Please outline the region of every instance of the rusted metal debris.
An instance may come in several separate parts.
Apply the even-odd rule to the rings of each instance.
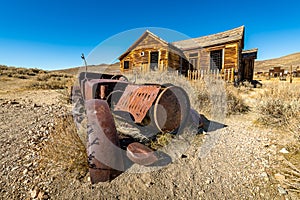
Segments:
[[[157,98],[155,102],[154,107],[153,117],[156,127],[162,132],[171,132],[178,128],[183,127],[186,122],[190,108],[190,104],[188,96],[185,91],[181,88],[176,86],[169,86],[162,91]]]
[[[130,113],[134,117],[134,121],[137,123],[141,123],[144,118],[151,107],[157,96],[159,92],[161,87],[156,85],[128,85],[125,90],[123,94],[115,108],[116,111],[125,111]]]
[[[85,102],[86,109],[88,121],[88,154],[89,168],[91,180],[92,184],[93,183],[101,182],[111,180],[116,176],[122,171],[124,171],[123,155],[122,154],[119,143],[119,140],[113,118],[110,111],[109,107],[106,101],[97,99],[93,99]]]
[[[127,148],[127,155],[130,160],[138,164],[143,165],[150,165],[158,161],[158,158],[154,151],[148,147],[142,144],[137,142],[132,142],[134,143],[129,144]]]
[[[182,88],[169,84],[165,85],[151,84],[139,85],[128,82],[126,77],[119,75],[101,74],[84,72],[79,75],[80,90],[84,102],[88,123],[88,144],[89,170],[92,183],[107,181],[111,180],[125,170],[124,160],[128,157],[132,161],[141,165],[150,165],[154,163],[158,160],[157,156],[153,150],[146,146],[140,143],[134,142],[128,145],[126,150],[121,150],[119,142],[119,138],[112,113],[121,117],[128,116],[124,118],[128,123],[137,127],[143,127],[139,129],[147,132],[152,131],[154,136],[160,132],[181,132],[187,121],[190,110],[190,104],[188,96]]]

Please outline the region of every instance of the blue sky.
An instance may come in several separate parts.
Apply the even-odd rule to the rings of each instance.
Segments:
[[[273,58],[300,51],[300,4],[298,0],[272,1],[254,0],[250,1],[232,0],[223,0],[217,1],[205,0],[165,1],[161,0],[141,1],[112,1],[88,0],[84,1],[68,0],[2,0],[0,10],[0,64],[11,66],[32,67],[47,69],[58,69],[84,65],[80,57],[82,52],[88,55],[98,46],[100,49],[97,61],[90,59],[92,64],[100,64],[98,62],[113,62],[116,55],[127,49],[128,45],[140,36],[138,34],[145,29],[138,29],[134,32],[120,33],[132,29],[144,27],[160,27],[166,29],[153,29],[155,33],[168,41],[175,38],[169,37],[170,29],[179,32],[178,36],[198,37],[223,31],[240,26],[245,24],[245,49],[259,47],[258,60]],[[121,40],[114,40],[116,33]]]

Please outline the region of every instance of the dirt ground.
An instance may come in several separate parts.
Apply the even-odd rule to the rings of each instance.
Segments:
[[[279,151],[293,139],[274,129],[267,129],[254,125],[255,113],[250,113],[228,117],[225,121],[226,127],[213,131],[195,136],[182,156],[162,168],[148,172],[142,172],[145,168],[135,164],[127,171],[123,173],[111,182],[100,183],[91,185],[88,173],[81,179],[71,178],[63,174],[53,177],[49,176],[44,178],[43,172],[37,170],[38,166],[37,159],[42,148],[38,145],[49,138],[49,132],[53,129],[55,116],[70,112],[71,108],[60,101],[61,92],[54,90],[19,90],[15,91],[1,88],[0,97],[0,160],[0,199],[296,199],[300,197],[296,194],[285,189],[274,176],[274,169],[281,160],[282,155]]]

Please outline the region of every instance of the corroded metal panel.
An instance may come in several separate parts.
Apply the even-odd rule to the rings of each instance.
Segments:
[[[124,170],[124,166],[122,150],[120,149],[119,140],[113,117],[111,113],[108,105],[105,100],[91,99],[93,100],[86,101],[85,105],[86,107],[88,122],[88,154],[89,168],[91,180],[92,183],[102,182],[111,180],[118,175]]]
[[[158,161],[158,158],[154,151],[152,150],[148,147],[142,144],[137,142],[134,142],[127,146],[127,155],[130,160],[138,164],[143,165],[150,165]]]
[[[160,90],[161,86],[153,85],[128,85],[125,90],[122,96],[117,104],[115,108],[115,111],[124,111],[128,112],[133,116],[136,123],[141,123],[148,111],[151,107],[157,96]]]

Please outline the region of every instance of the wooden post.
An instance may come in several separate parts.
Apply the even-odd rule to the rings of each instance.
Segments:
[[[195,80],[196,73],[195,69],[193,72],[193,80]]]
[[[292,78],[293,80],[292,76],[293,77],[292,64],[290,67],[290,83],[292,83]]]
[[[234,82],[234,68],[232,68],[231,73],[231,82]]]

